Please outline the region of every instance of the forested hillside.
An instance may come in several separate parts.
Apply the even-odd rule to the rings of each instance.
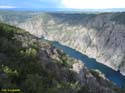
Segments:
[[[56,49],[53,45],[52,47],[52,42],[41,39],[34,36],[23,30],[16,27],[15,27],[0,23],[0,88],[3,93],[2,89],[20,89],[20,93],[72,93],[115,93],[115,91],[119,91],[119,89],[112,83],[103,77],[97,72],[93,70],[88,70],[85,65],[81,62],[70,57],[61,51],[62,50]]]

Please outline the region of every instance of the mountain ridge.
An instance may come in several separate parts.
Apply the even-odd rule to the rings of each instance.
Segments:
[[[95,14],[77,13],[72,14],[64,13],[43,13],[30,17],[32,18],[24,19],[24,21],[20,23],[16,19],[8,21],[1,21],[21,28],[22,28],[34,35],[38,36],[39,37],[43,36],[44,37],[47,39],[55,41],[59,41],[61,43],[79,51],[84,54],[88,55],[88,56],[96,59],[97,61],[102,63],[114,69],[115,70],[119,70],[124,76],[125,74],[125,68],[124,70],[125,64],[125,58],[124,60],[125,54],[124,56],[125,50],[124,46],[125,42],[124,37],[125,32],[124,23],[125,22],[124,17],[124,12],[121,12],[117,13],[103,13]],[[23,17],[17,16],[21,19]],[[6,19],[6,15],[5,18],[1,18],[4,19]],[[13,17],[12,15],[10,18],[10,20],[12,16]]]

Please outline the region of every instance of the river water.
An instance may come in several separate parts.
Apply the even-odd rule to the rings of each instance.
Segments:
[[[61,43],[55,42],[53,42],[53,46],[55,46],[55,47],[60,49],[64,51],[63,52],[74,58],[78,59],[84,62],[85,65],[90,69],[97,69],[103,73],[106,77],[107,78],[111,81],[115,83],[115,84],[121,88],[125,88],[125,76],[124,76],[118,71],[116,71],[110,68],[105,65],[102,64],[98,62],[94,59],[93,58],[89,58],[89,57],[83,54],[82,54],[74,49],[68,47],[60,44]]]

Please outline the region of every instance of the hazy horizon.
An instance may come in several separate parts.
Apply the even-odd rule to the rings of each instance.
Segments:
[[[77,9],[67,8],[69,9],[61,8],[0,8],[0,10],[6,10],[19,11],[33,11],[46,12],[125,12],[125,8],[112,8],[98,9]]]

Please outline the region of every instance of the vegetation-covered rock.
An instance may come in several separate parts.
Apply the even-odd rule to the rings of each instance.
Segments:
[[[125,25],[124,27],[125,21],[125,12],[121,12],[101,13],[68,13],[64,12],[58,13],[47,13],[35,12],[37,13],[31,12],[23,12],[20,14],[22,12],[7,11],[0,11],[0,21],[6,23],[25,29],[25,30],[30,32],[30,33],[39,37],[44,37],[47,39],[60,42],[62,44],[77,50],[78,51],[90,57],[94,58],[99,62],[117,71],[119,70],[121,74],[125,75],[125,60],[124,62],[125,50]]]
[[[52,47],[52,42],[37,38],[36,37],[21,29],[4,24],[0,23],[0,85],[1,91],[2,93],[2,89],[20,89],[20,93],[114,93],[116,92],[112,89],[114,88],[118,90],[113,84],[106,80],[101,77],[99,77],[103,79],[98,79],[97,76],[99,74],[94,75],[90,73],[90,71],[84,66],[86,65],[82,65],[80,69],[77,67],[75,67],[79,65],[73,65],[78,63],[80,62],[76,60],[63,53],[62,51],[57,49],[53,46]],[[107,84],[111,83],[110,84],[110,86],[101,84],[99,80],[101,80],[101,82],[105,81],[109,82]],[[79,73],[80,71],[82,74],[81,76]],[[73,68],[78,68],[76,69]]]

